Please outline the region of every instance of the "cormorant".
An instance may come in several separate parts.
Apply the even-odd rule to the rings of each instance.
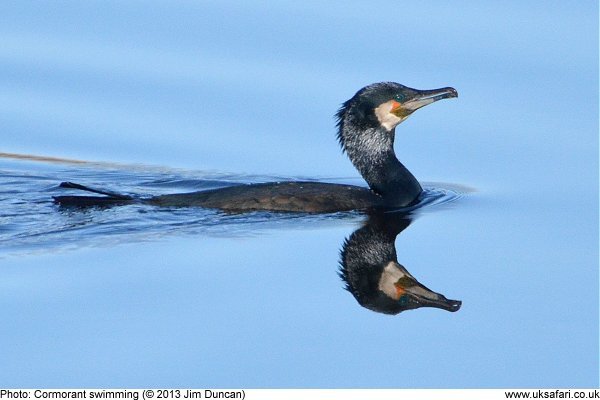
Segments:
[[[60,186],[96,192],[105,196],[54,196],[55,203],[66,206],[105,206],[138,203],[171,207],[196,207],[213,208],[233,212],[259,210],[321,213],[356,210],[380,209],[405,207],[417,202],[422,189],[418,181],[397,158],[393,147],[396,127],[418,109],[441,99],[457,97],[457,91],[450,87],[431,90],[418,90],[392,82],[382,82],[369,85],[361,89],[350,99],[343,103],[337,114],[338,139],[342,148],[368,184],[369,188],[350,185],[315,182],[272,182],[240,185],[196,192],[162,195],[146,198],[139,198],[97,190],[65,181]]]

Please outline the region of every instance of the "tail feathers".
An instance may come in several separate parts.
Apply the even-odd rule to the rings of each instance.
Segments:
[[[57,196],[53,197],[55,203],[62,206],[79,207],[104,206],[106,207],[116,205],[130,204],[135,202],[135,199],[131,196],[97,189],[71,182],[63,182],[58,186],[64,188],[81,190],[93,193],[101,194],[104,196]]]
[[[88,187],[83,185],[71,182],[63,182],[58,186],[62,188],[76,189],[104,195],[108,196],[112,198],[116,198],[124,200],[129,200],[133,199],[131,196],[119,194],[117,193],[106,191]]]
[[[68,207],[91,207],[95,206],[104,207],[108,207],[118,205],[122,205],[135,203],[133,199],[125,199],[101,196],[54,196],[53,199],[55,203],[61,206]]]

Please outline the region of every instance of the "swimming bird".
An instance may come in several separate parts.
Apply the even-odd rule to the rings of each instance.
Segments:
[[[138,203],[169,207],[197,207],[212,208],[232,212],[240,212],[258,210],[319,213],[359,210],[401,208],[417,202],[422,188],[418,181],[398,159],[394,150],[395,128],[417,109],[442,99],[457,97],[457,91],[451,87],[429,90],[418,90],[393,82],[381,82],[369,85],[361,89],[351,98],[343,103],[336,115],[339,142],[343,150],[368,184],[368,188],[351,185],[316,182],[293,181],[246,184],[189,193],[180,193],[141,198],[94,189],[78,184],[63,182],[60,187],[73,188],[98,193],[104,196],[54,196],[55,203],[65,206],[105,206]]]

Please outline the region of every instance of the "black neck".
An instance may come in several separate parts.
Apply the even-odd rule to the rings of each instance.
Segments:
[[[416,200],[422,190],[418,181],[410,172],[397,158],[393,148],[395,130],[388,131],[383,128],[369,128],[360,135],[359,143],[346,140],[344,144],[345,149],[350,159],[366,181],[371,189],[382,196],[390,206],[407,206]]]

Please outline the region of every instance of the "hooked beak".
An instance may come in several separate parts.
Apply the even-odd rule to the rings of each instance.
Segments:
[[[409,299],[409,303],[412,303],[413,308],[426,307],[430,307],[437,308],[452,312],[458,311],[462,305],[462,301],[447,299],[444,295],[432,291],[420,283],[416,282],[416,285],[409,288],[405,288],[405,292]]]
[[[449,98],[455,98],[459,96],[455,88],[449,87],[430,90],[415,90],[415,96],[408,100],[402,103],[398,103],[396,107],[392,109],[392,112],[399,117],[406,117],[418,109],[422,107],[442,99]]]

